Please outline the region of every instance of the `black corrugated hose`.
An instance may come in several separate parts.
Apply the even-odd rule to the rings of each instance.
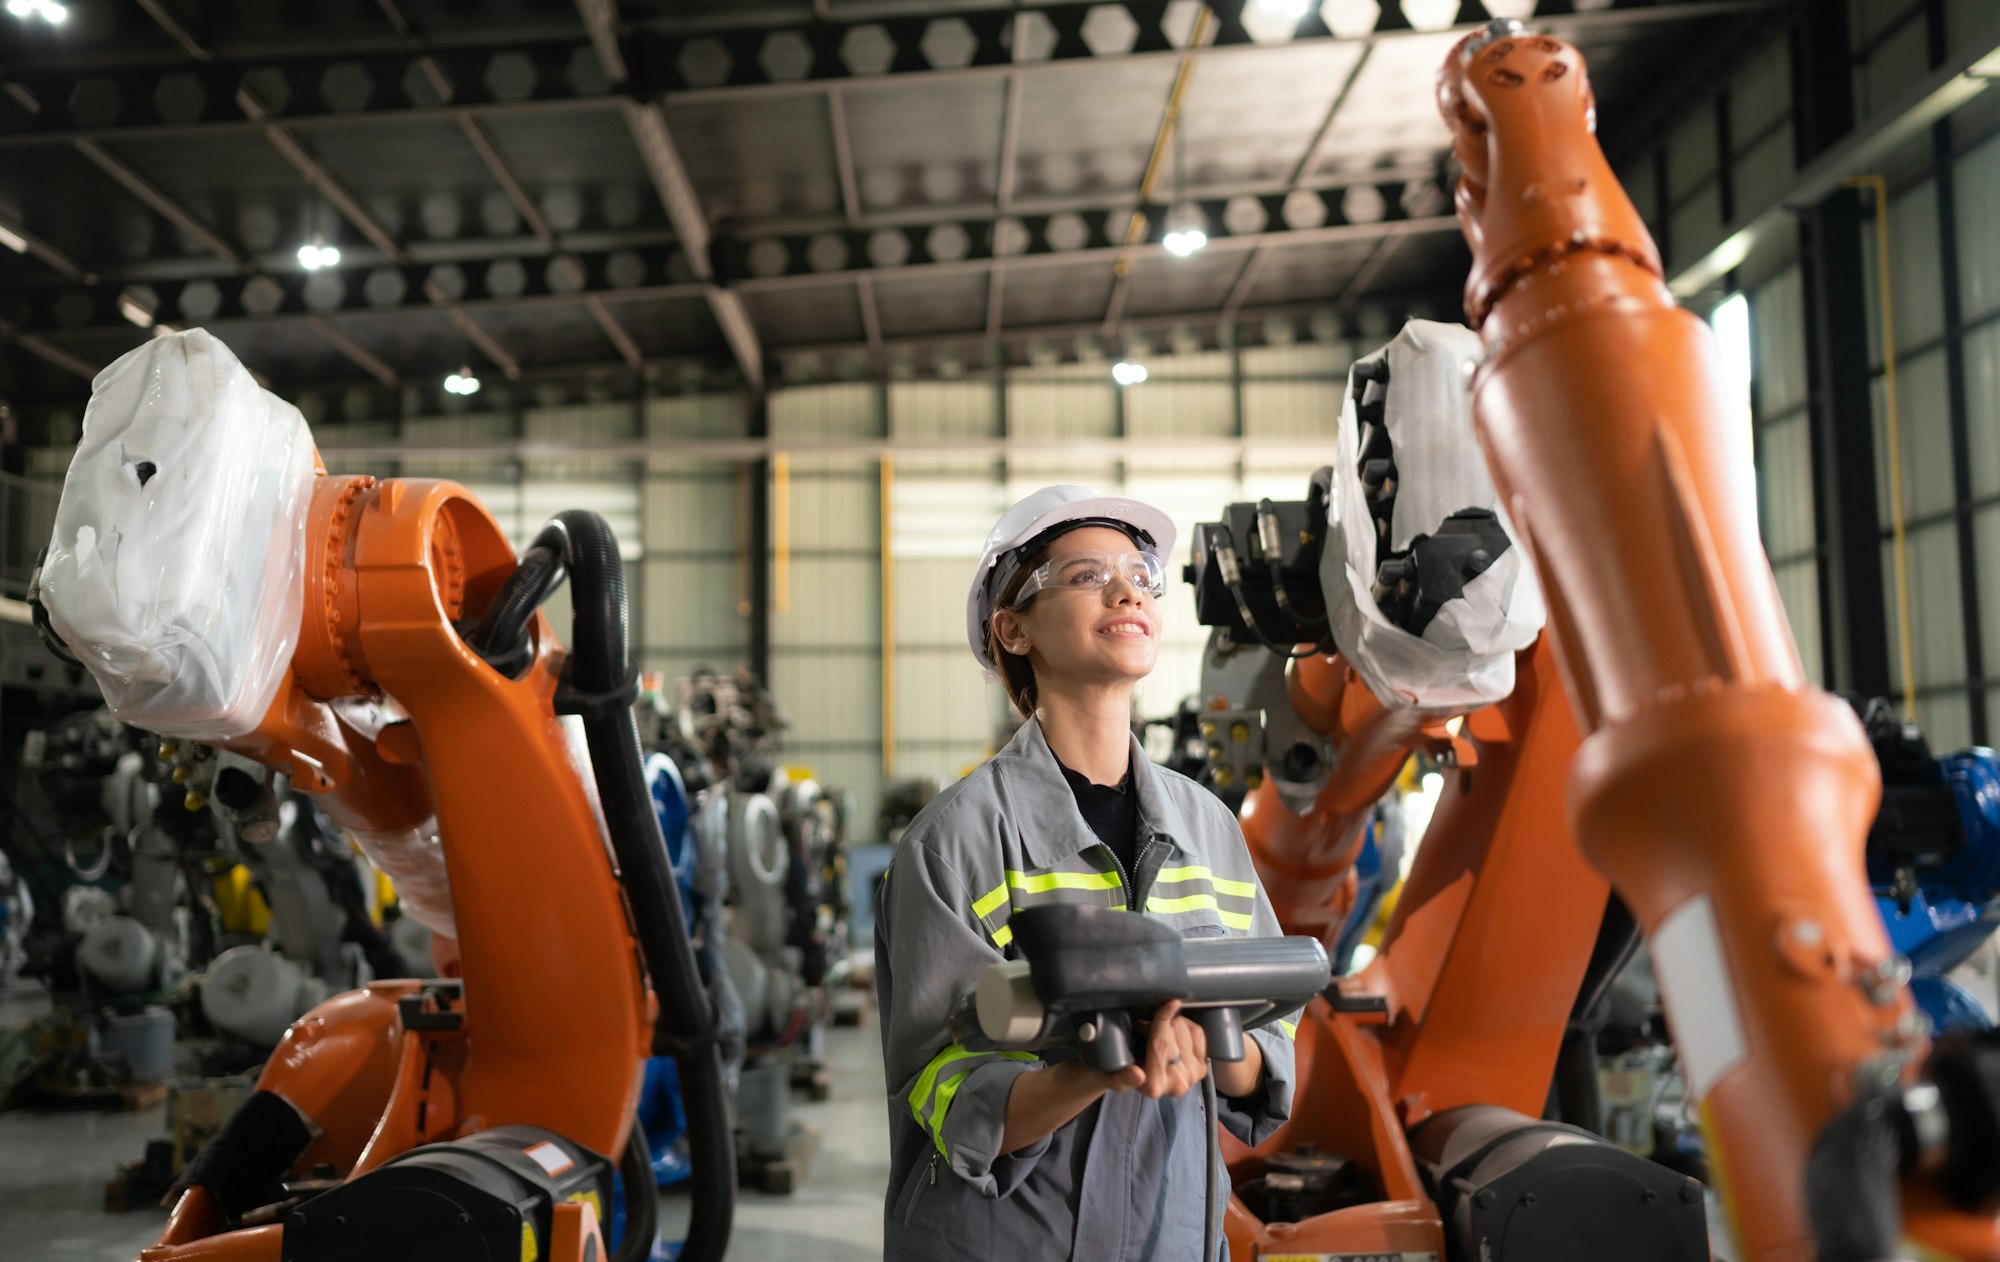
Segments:
[[[719,1262],[729,1240],[736,1192],[734,1142],[713,1009],[701,980],[653,802],[644,780],[639,738],[632,710],[636,678],[628,656],[627,598],[617,541],[602,516],[576,509],[558,515],[543,529],[472,635],[472,646],[496,666],[519,653],[532,612],[567,572],[572,583],[573,631],[564,687],[557,706],[582,716],[602,808],[635,922],[639,945],[663,1014],[654,1048],[673,1055],[679,1067],[692,1161],[691,1220],[680,1257],[685,1262]]]

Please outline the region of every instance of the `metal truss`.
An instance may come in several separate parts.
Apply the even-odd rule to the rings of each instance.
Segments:
[[[1356,22],[1315,6],[1289,36],[1253,38],[1252,0],[1214,0],[1217,34],[1201,48],[1178,48],[1169,32],[1170,0],[1124,0],[1112,4],[1066,3],[1028,9],[1001,7],[937,16],[749,28],[695,33],[628,29],[615,45],[587,38],[528,41],[504,47],[411,47],[402,41],[364,51],[252,59],[217,56],[205,62],[90,69],[15,70],[0,80],[29,90],[40,108],[0,118],[0,147],[66,141],[146,130],[185,131],[401,118],[412,115],[611,108],[626,103],[825,91],[830,84],[926,76],[932,79],[1032,73],[1036,66],[1081,62],[1206,56],[1247,48],[1334,40],[1365,43],[1419,33],[1396,3],[1379,4],[1373,22]],[[1538,0],[1531,20],[1562,30],[1710,18],[1786,6],[1786,0]],[[1469,30],[1492,16],[1482,0],[1462,0],[1453,30]],[[616,47],[623,76],[599,61],[605,48]],[[451,91],[441,100],[439,74]]]

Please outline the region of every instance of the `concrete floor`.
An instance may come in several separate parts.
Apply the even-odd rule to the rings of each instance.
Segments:
[[[826,1053],[833,1078],[832,1098],[816,1105],[794,1096],[797,1120],[818,1129],[821,1145],[803,1186],[791,1196],[777,1197],[746,1191],[739,1202],[730,1255],[745,1258],[783,1257],[793,1262],[858,1262],[881,1257],[883,1192],[888,1176],[887,1122],[878,1032],[871,1015],[864,1026],[829,1030]],[[166,1211],[150,1208],[116,1216],[102,1212],[102,1188],[120,1163],[139,1159],[148,1140],[163,1133],[164,1106],[134,1113],[13,1111],[0,1113],[0,1256],[47,1262],[128,1262],[156,1238]],[[672,1238],[682,1231],[690,1210],[685,1193],[662,1194],[662,1232]]]

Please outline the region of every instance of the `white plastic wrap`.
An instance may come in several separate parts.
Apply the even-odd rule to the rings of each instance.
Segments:
[[[1377,566],[1375,529],[1357,467],[1361,430],[1351,384],[1338,426],[1333,491],[1334,532],[1323,555],[1321,579],[1337,646],[1371,689],[1386,705],[1425,708],[1462,707],[1501,700],[1514,690],[1514,653],[1532,644],[1547,618],[1539,586],[1503,508],[1475,436],[1470,410],[1469,369],[1482,356],[1479,337],[1462,326],[1413,319],[1376,357],[1387,355],[1389,371],[1384,415],[1399,481],[1390,529],[1392,550],[1406,549],[1418,534],[1433,534],[1451,513],[1470,508],[1493,509],[1514,544],[1465,586],[1462,597],[1446,602],[1418,637],[1388,621],[1371,595]]]
[[[373,866],[390,879],[403,912],[441,937],[456,938],[452,895],[447,864],[435,817],[414,828],[388,831],[347,830],[352,839]],[[332,703],[341,720],[369,742],[376,740],[385,727],[406,717],[392,701],[345,697]]]
[[[418,828],[383,832],[352,830],[348,832],[372,865],[389,878],[403,912],[442,937],[456,938],[452,898],[444,853],[435,819]]]
[[[153,339],[109,365],[94,381],[79,444],[64,483],[39,592],[55,629],[90,670],[117,718],[150,731],[199,740],[225,739],[249,732],[261,720],[290,667],[301,621],[305,526],[314,472],[312,439],[299,411],[261,388],[223,343],[200,329]]]

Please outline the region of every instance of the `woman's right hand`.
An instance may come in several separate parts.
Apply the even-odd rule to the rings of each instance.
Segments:
[[[1110,1091],[1136,1091],[1150,1098],[1181,1097],[1204,1080],[1208,1071],[1205,1030],[1193,1021],[1180,1015],[1181,1003],[1175,1000],[1162,1005],[1150,1022],[1145,1053],[1140,1063],[1106,1076]]]

